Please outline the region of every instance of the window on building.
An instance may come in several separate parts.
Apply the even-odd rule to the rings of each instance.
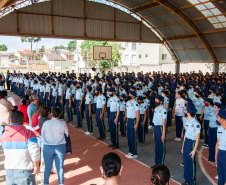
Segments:
[[[136,63],[136,55],[132,55],[132,63]]]
[[[128,47],[128,42],[125,42],[125,47]]]
[[[136,50],[136,43],[132,43],[132,50]]]
[[[167,60],[167,54],[162,54],[162,60]]]
[[[125,60],[128,60],[129,59],[129,55],[125,55]]]
[[[148,55],[148,54],[146,54],[145,56],[147,59]]]
[[[140,60],[142,57],[142,55],[139,55]]]

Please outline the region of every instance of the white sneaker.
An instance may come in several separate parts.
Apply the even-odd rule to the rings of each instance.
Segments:
[[[173,140],[178,141],[179,138],[176,138]]]
[[[90,132],[88,131],[84,133],[87,135],[90,135]]]
[[[129,156],[133,155],[131,153],[127,153],[129,154],[125,155],[125,157],[129,158]]]
[[[127,157],[130,159],[134,159],[138,157],[138,155],[135,155],[131,154],[131,155]]]
[[[153,128],[153,126],[149,125],[148,128],[149,130]]]
[[[218,175],[214,177],[216,178],[215,179],[219,180],[218,179]]]

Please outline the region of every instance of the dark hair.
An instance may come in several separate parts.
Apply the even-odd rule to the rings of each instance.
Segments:
[[[48,117],[50,111],[49,107],[45,106],[41,108],[40,116],[43,117]]]
[[[102,161],[102,166],[106,177],[111,178],[109,177],[117,176],[119,174],[121,167],[121,161],[120,157],[115,153],[111,152],[103,156]]]
[[[14,111],[11,115],[11,119],[13,124],[16,124],[23,125],[25,121],[24,114],[20,111]]]
[[[29,96],[27,95],[25,95],[22,100],[23,107],[24,106],[28,105],[27,104],[27,100],[29,100]]]
[[[153,169],[151,179],[152,184],[157,185],[164,185],[169,184],[170,176],[170,172],[168,168],[164,165],[161,165],[157,166]]]
[[[60,108],[54,108],[52,112],[53,117],[59,117],[61,115],[61,111]]]
[[[3,98],[6,96],[7,96],[7,92],[8,91],[4,90],[0,92],[0,97]]]

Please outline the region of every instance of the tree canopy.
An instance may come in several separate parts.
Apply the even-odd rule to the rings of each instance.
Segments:
[[[68,45],[67,49],[70,50],[75,50],[77,46],[77,43],[75,39],[74,41],[70,41],[68,44]]]
[[[7,51],[8,49],[6,45],[5,44],[1,44],[3,45],[0,45],[0,51]]]
[[[93,46],[112,46],[112,60],[100,60],[99,66],[97,67],[105,68],[109,68],[114,66],[118,66],[118,65],[121,61],[121,51],[126,49],[119,45],[121,44],[116,42],[98,41],[89,41],[87,40],[83,42],[80,47],[81,47],[81,54],[83,58],[83,59],[88,67],[93,67],[97,66],[97,61],[95,60],[93,60]]]

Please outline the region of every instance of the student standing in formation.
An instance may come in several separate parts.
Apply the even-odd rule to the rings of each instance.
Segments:
[[[109,97],[110,108],[110,112],[109,127],[111,140],[112,144],[108,145],[108,147],[112,147],[112,149],[117,149],[119,148],[118,133],[118,124],[120,109],[120,99],[116,96],[115,92],[115,88],[111,88],[109,89],[108,90],[109,94],[110,98]]]
[[[151,167],[152,169],[159,165],[163,165],[165,160],[166,150],[166,123],[167,113],[166,109],[164,109],[163,105],[164,97],[160,95],[156,95],[155,98],[155,105],[156,107],[154,111],[154,115],[153,119],[154,127],[153,137],[155,142],[155,165]]]
[[[200,123],[196,120],[195,116],[197,112],[195,106],[190,103],[187,106],[186,112],[185,113],[185,117],[187,117],[185,127],[186,132],[185,133],[184,141],[182,147],[183,158],[184,164],[184,176],[185,182],[181,184],[183,185],[195,185],[196,183],[196,154],[198,146],[200,139],[200,135],[201,127]]]
[[[215,160],[218,172],[218,185],[225,185],[226,181],[226,145],[226,111],[224,110],[220,110],[217,117],[217,120],[221,126],[218,127],[218,139],[216,147],[216,151]]]
[[[120,126],[121,137],[124,137],[122,138],[126,137],[126,114],[125,116],[126,108],[126,95],[124,94],[122,94],[120,98],[120,112],[119,116]]]
[[[138,103],[137,103],[135,99],[136,95],[136,93],[135,91],[131,91],[130,90],[129,95],[131,99],[127,102],[126,106],[127,122],[127,134],[129,149],[129,153],[125,156],[128,158],[136,158],[138,157],[137,152],[137,131],[140,118],[140,108]]]
[[[84,93],[82,89],[83,83],[81,82],[80,81],[77,85],[77,90],[75,91],[76,103],[76,108],[77,122],[77,126],[75,127],[80,128],[84,127],[83,126],[82,123],[82,115],[81,113],[82,109],[82,105],[84,98]]]
[[[93,97],[93,95],[91,94],[92,88],[91,86],[87,86],[87,93],[85,97],[85,109],[86,115],[87,125],[88,131],[84,134],[88,135],[92,135],[93,133],[93,129],[92,114]]]
[[[70,83],[66,83],[66,97],[65,95],[66,103],[66,109],[68,117],[68,121],[65,123],[69,123],[73,120],[72,107],[72,95],[70,87]]]
[[[106,137],[106,131],[104,121],[104,114],[106,106],[106,98],[102,93],[102,89],[101,87],[97,87],[96,90],[97,99],[96,100],[96,119],[99,131],[100,137],[96,139],[100,140],[104,140]]]
[[[64,104],[63,99],[64,93],[62,85],[62,82],[59,78],[58,80],[58,88],[59,86],[58,91],[58,102],[60,110],[62,114],[60,115],[60,119],[64,119]]]

